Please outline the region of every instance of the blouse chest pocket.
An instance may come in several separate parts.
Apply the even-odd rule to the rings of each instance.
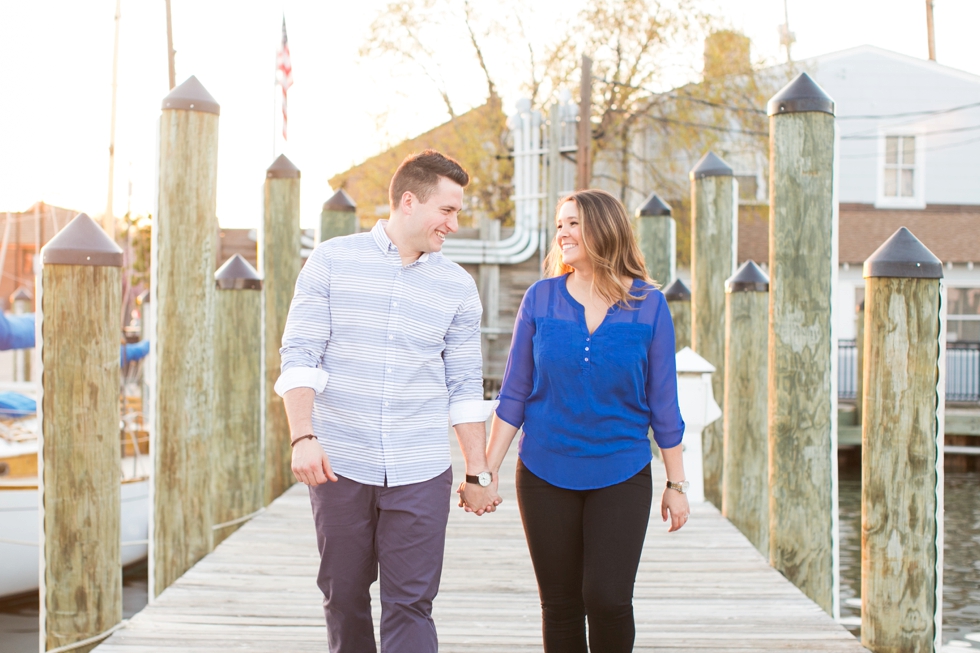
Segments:
[[[588,365],[588,361],[582,360],[589,357],[590,338],[577,323],[569,321],[550,318],[536,318],[535,323],[535,332],[533,339],[534,362],[536,370],[545,375],[578,373],[581,368]]]
[[[652,337],[652,328],[647,324],[622,322],[603,325],[592,336],[592,359],[594,363],[610,373],[639,373],[645,376],[648,363],[648,353]]]

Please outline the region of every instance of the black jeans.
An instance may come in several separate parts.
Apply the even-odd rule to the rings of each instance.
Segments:
[[[542,604],[544,651],[548,653],[622,653],[632,651],[635,635],[632,600],[636,575],[650,513],[652,497],[652,478],[649,464],[631,478],[613,486],[592,490],[568,490],[554,486],[533,474],[519,460],[516,475],[517,497]],[[588,648],[586,644],[585,617],[588,621]]]

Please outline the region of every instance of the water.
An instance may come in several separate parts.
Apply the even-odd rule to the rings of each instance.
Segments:
[[[980,472],[946,472],[945,477],[945,525],[943,619],[943,639],[945,651],[980,649]],[[841,618],[844,625],[860,638],[860,566],[861,474],[860,463],[842,461],[839,471],[840,497]]]
[[[33,653],[39,650],[39,595],[33,594],[0,601],[0,653]],[[123,618],[127,619],[141,610],[147,604],[147,565],[145,561],[125,567],[123,574]]]

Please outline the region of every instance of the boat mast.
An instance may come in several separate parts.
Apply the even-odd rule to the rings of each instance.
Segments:
[[[106,209],[103,218],[103,228],[110,238],[115,240],[115,223],[113,213],[114,149],[116,114],[117,82],[121,0],[116,0],[114,47],[113,62],[111,112],[109,158],[108,192]]]

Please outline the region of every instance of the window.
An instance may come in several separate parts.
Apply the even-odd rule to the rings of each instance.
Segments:
[[[879,180],[876,206],[883,208],[924,208],[924,162],[923,137],[910,134],[886,134],[881,137],[879,147]]]
[[[758,203],[758,195],[759,187],[757,175],[735,175],[739,189],[739,202],[743,204],[754,204]]]
[[[947,342],[963,341],[980,342],[980,288],[961,288],[949,287],[947,291]]]
[[[886,136],[885,143],[884,191],[885,197],[914,197],[915,155],[915,136]]]

